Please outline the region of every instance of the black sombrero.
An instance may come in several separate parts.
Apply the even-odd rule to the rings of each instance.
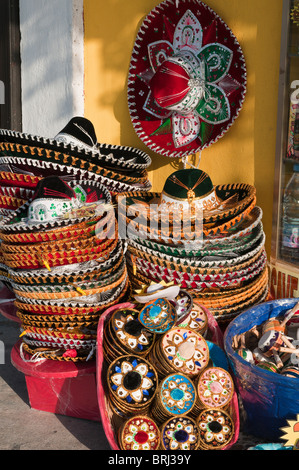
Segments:
[[[150,157],[145,153],[138,149],[132,147],[98,143],[94,127],[92,123],[87,119],[83,117],[74,117],[69,122],[54,138],[48,138],[6,129],[0,129],[0,142],[16,144],[26,151],[26,147],[34,147],[40,150],[41,156],[45,150],[62,153],[79,157],[83,160],[112,169],[115,171],[134,171],[146,169],[151,163]]]

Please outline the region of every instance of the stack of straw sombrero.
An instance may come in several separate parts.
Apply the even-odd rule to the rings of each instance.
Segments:
[[[32,355],[32,360],[43,358],[62,360],[82,361],[94,357],[96,341],[96,330],[99,316],[104,309],[124,298],[128,293],[130,288],[124,256],[122,243],[118,236],[117,226],[110,192],[97,181],[73,180],[68,184],[57,176],[49,176],[39,181],[33,198],[0,222],[1,253],[1,279],[10,284],[16,297],[17,316],[21,319],[22,339],[22,350]]]
[[[262,223],[262,211],[256,204],[256,192],[254,186],[247,184],[233,184],[214,187],[210,178],[205,172],[193,168],[176,171],[167,178],[162,193],[140,192],[125,193],[117,196],[119,219],[126,227],[128,248],[127,253],[128,267],[133,287],[138,289],[153,282],[173,282],[191,294],[212,312],[219,322],[226,322],[249,306],[265,300],[268,294],[268,283],[265,247],[265,236]]]
[[[132,147],[104,144],[98,143],[94,127],[88,119],[81,117],[75,117],[53,138],[47,138],[4,129],[0,130],[0,215],[6,216],[29,200],[32,196],[38,182],[45,176],[54,175],[62,177],[65,181],[80,180],[84,179],[101,183],[109,190],[112,195],[121,192],[140,189],[148,191],[151,187],[148,177],[147,169],[152,161],[146,153]]]

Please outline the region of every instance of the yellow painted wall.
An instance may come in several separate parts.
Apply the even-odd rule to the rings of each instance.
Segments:
[[[206,3],[227,23],[239,41],[245,56],[247,71],[248,87],[244,105],[238,118],[228,132],[216,143],[202,152],[200,168],[209,174],[214,184],[221,184],[239,182],[254,184],[257,190],[257,201],[264,211],[263,221],[267,239],[267,251],[269,256],[272,224],[272,212],[277,110],[282,10],[282,0],[207,0]],[[153,161],[149,175],[154,191],[161,191],[165,180],[180,164],[177,160],[173,160],[154,153],[148,149],[136,135],[131,122],[127,104],[127,78],[131,54],[137,33],[144,18],[159,2],[159,0],[84,0],[85,46],[85,116],[94,123],[99,142],[132,146],[148,152]]]

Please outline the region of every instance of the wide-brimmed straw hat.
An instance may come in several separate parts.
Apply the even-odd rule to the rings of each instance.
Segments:
[[[169,157],[180,157],[187,156],[207,147],[221,138],[234,122],[239,113],[244,101],[246,90],[246,67],[243,53],[236,38],[230,29],[214,11],[202,2],[197,0],[165,0],[154,8],[145,18],[138,32],[132,54],[128,80],[128,103],[133,126],[138,136],[148,147],[156,152]]]

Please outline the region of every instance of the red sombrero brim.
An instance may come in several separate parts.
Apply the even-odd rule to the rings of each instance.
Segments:
[[[197,0],[187,0],[181,1],[176,4],[175,0],[165,0],[154,8],[145,18],[137,35],[131,58],[128,80],[128,105],[133,126],[138,136],[149,148],[158,153],[170,157],[183,157],[197,152],[209,146],[219,140],[229,129],[237,117],[244,102],[246,90],[246,68],[244,56],[238,41],[229,28],[217,14],[208,6]],[[173,114],[166,109],[159,108],[150,92],[149,81],[161,63],[161,57],[168,57],[178,50],[184,51],[183,45],[176,47],[177,38],[175,34],[177,25],[188,10],[197,18],[202,30],[202,39],[197,52],[209,45],[219,44],[229,51],[231,60],[227,64],[227,72],[221,76],[221,80],[211,82],[220,89],[224,100],[229,103],[230,111],[225,121],[211,124],[196,115],[198,125],[196,138],[190,139],[187,144],[178,147],[174,144],[173,135]]]

